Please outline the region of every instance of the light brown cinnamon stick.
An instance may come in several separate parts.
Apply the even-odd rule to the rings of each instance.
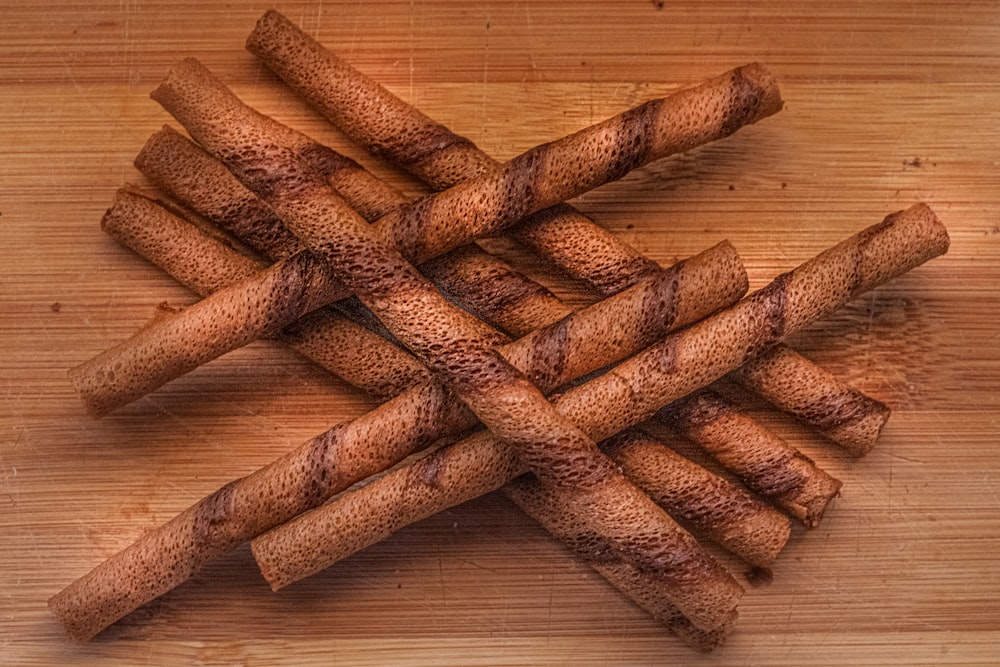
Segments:
[[[557,397],[556,409],[579,424],[585,424],[592,438],[601,440],[654,414],[660,407],[718,379],[811,322],[826,315],[855,296],[948,250],[949,238],[944,227],[927,205],[919,204],[897,213],[822,253],[730,307],[672,335],[607,372]],[[281,586],[311,574],[362,547],[378,541],[402,525],[496,488],[510,468],[510,454],[486,435],[477,435],[478,442],[463,441],[442,449],[269,532],[253,541],[254,555],[272,586]]]
[[[336,56],[275,10],[268,11],[259,20],[247,41],[247,48],[340,129],[369,150],[400,165],[439,190],[498,168],[499,163],[477,148],[470,140],[460,137],[411,106]],[[740,374],[741,382],[857,456],[872,447],[888,415],[888,409],[782,346],[754,363],[753,370]],[[562,204],[536,213],[511,231],[512,235],[578,279],[588,283],[602,295],[609,295],[659,269],[654,263],[568,205]],[[367,113],[377,107],[380,114]]]

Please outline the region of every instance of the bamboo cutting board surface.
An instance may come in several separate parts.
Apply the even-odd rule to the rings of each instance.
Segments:
[[[180,56],[197,56],[250,104],[343,151],[415,195],[417,184],[354,148],[280,85],[241,46],[267,4],[162,2],[13,2],[0,13],[0,380],[0,664],[486,665],[545,664],[855,665],[1000,663],[1000,351],[1000,50],[1000,10],[991,2],[527,2],[287,2],[277,8],[357,67],[501,159],[747,61],[762,61],[778,75],[787,106],[780,114],[715,145],[649,166],[577,200],[580,209],[664,264],[728,237],[745,258],[753,288],[895,210],[925,200],[952,232],[951,252],[857,301],[795,339],[796,347],[895,409],[877,450],[861,461],[849,460],[801,428],[755,405],[756,414],[845,483],[842,493],[817,529],[796,528],[768,586],[747,586],[737,633],[712,656],[693,654],[499,496],[487,496],[424,521],[306,581],[273,595],[259,576],[246,545],[204,569],[193,580],[123,620],[83,647],[68,641],[46,608],[47,598],[143,533],[231,479],[247,474],[325,428],[373,407],[371,400],[277,346],[261,342],[232,353],[101,421],[87,417],[67,380],[67,370],[137,330],[161,303],[191,304],[193,295],[101,233],[99,219],[118,185],[141,181],[130,162],[147,137],[170,119],[147,95]],[[512,244],[496,241],[493,247],[576,305],[594,298]],[[727,559],[741,581],[743,566]]]

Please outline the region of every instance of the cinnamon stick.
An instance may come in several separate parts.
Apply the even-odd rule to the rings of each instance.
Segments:
[[[554,401],[557,409],[600,441],[650,416],[663,406],[709,384],[854,297],[948,250],[949,241],[946,229],[927,205],[919,204],[895,214],[823,252],[734,305],[672,335],[607,372],[565,392]],[[274,588],[307,576],[366,545],[375,543],[403,525],[497,488],[514,464],[511,454],[485,433],[441,449],[271,531],[253,541],[254,556]]]

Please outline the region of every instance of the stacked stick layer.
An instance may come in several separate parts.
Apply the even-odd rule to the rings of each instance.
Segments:
[[[420,112],[325,48],[274,9],[262,15],[245,46],[331,122],[361,146],[419,177],[435,189],[448,188],[498,169],[501,165],[472,143]],[[840,384],[832,376],[782,345],[739,372],[739,380],[784,411],[790,412],[852,454],[860,457],[871,450],[889,414],[886,405]],[[585,283],[603,295],[610,295],[659,270],[659,266],[567,204],[560,204],[531,215],[525,223],[511,228],[510,234],[573,277]],[[730,103],[735,109],[753,95],[736,93]],[[644,140],[644,136],[619,139],[623,143]],[[734,111],[726,116],[732,120],[747,112]],[[738,78],[733,87],[747,85]],[[377,107],[379,114],[368,112]]]
[[[334,281],[335,277],[343,279],[357,291],[373,310],[380,313],[400,339],[407,343],[440,374],[444,374],[455,392],[465,397],[488,425],[492,425],[495,430],[506,436],[507,441],[523,447],[522,454],[536,456],[527,460],[535,462],[536,470],[544,481],[540,487],[537,480],[522,478],[508,487],[508,494],[528,510],[535,506],[534,512],[547,527],[568,542],[582,544],[581,551],[592,551],[596,543],[602,551],[611,552],[637,548],[640,552],[649,546],[635,539],[634,534],[619,531],[607,520],[598,520],[597,524],[612,536],[596,533],[580,533],[575,530],[580,525],[567,520],[570,515],[565,513],[545,515],[545,510],[555,506],[576,507],[586,515],[595,497],[607,498],[604,502],[609,503],[623,495],[633,498],[634,507],[641,508],[651,518],[660,516],[644,495],[635,493],[620,484],[625,480],[609,470],[587,436],[603,437],[602,428],[609,431],[607,435],[617,431],[609,424],[603,424],[585,432],[576,430],[579,412],[574,414],[573,401],[569,401],[569,408],[564,408],[566,401],[561,399],[554,413],[535,397],[540,397],[531,385],[524,382],[525,378],[513,373],[504,366],[507,362],[501,357],[494,355],[491,351],[494,346],[506,342],[503,337],[458,313],[452,312],[440,298],[418,274],[408,272],[408,265],[390,249],[382,244],[385,239],[361,224],[359,218],[326,188],[333,180],[327,173],[319,174],[314,171],[317,162],[334,160],[331,155],[323,152],[321,160],[314,159],[303,162],[300,154],[286,152],[269,155],[263,163],[256,160],[267,150],[261,150],[261,146],[250,146],[255,150],[251,161],[246,161],[247,152],[230,151],[225,142],[234,138],[223,135],[215,147],[220,158],[227,160],[237,173],[247,177],[247,184],[256,188],[286,220],[290,219],[294,229],[313,245],[313,253],[297,251],[291,245],[284,259],[277,264],[278,269],[270,269],[273,283],[264,283],[275,287],[265,289],[264,296],[270,289],[272,294],[284,289],[287,294],[288,286],[283,284],[287,279],[297,284],[296,307],[281,314],[289,322],[298,315],[315,309],[317,304],[326,303],[344,294],[343,287]],[[878,252],[899,252],[894,255],[877,258],[876,265],[884,259],[884,265],[876,266],[873,273],[858,272],[856,284],[837,288],[843,293],[824,298],[828,303],[814,308],[804,315],[793,310],[785,314],[786,302],[795,300],[785,298],[786,285],[784,281],[763,296],[755,296],[747,301],[756,303],[750,308],[764,309],[769,312],[775,309],[781,310],[781,319],[785,321],[779,333],[772,332],[750,348],[757,351],[768,348],[804,322],[821,315],[851,294],[861,289],[866,289],[880,281],[925,259],[944,250],[947,244],[946,234],[926,208],[917,208],[890,219],[862,239],[856,240],[854,250],[866,250],[870,246],[879,248]],[[553,426],[560,429],[566,437],[575,439],[579,446],[570,453],[569,457],[553,465],[552,452],[547,448],[539,448],[538,443],[547,442],[552,432],[532,433],[524,437],[520,410],[524,409],[521,403],[497,405],[493,397],[489,396],[482,383],[484,376],[488,381],[486,388],[492,390],[497,377],[505,377],[504,384],[534,406],[530,414],[543,416]],[[388,265],[399,275],[409,275],[405,290],[401,292],[398,285],[386,285],[381,270],[358,277],[357,271],[365,269],[351,263],[350,257],[354,256],[342,243],[341,231],[334,231],[314,220],[310,208],[318,201],[323,201],[331,214],[346,222],[351,242],[349,246],[355,250],[362,248],[384,269]],[[695,625],[709,632],[719,629],[732,619],[732,604],[723,601],[713,609],[711,603],[705,604],[705,598],[697,599],[683,598],[683,592],[678,600],[682,606],[682,611],[695,620]],[[406,318],[406,306],[414,293],[423,301],[433,303],[445,324],[436,332],[422,331],[413,327],[417,324]],[[398,354],[402,369],[399,376],[409,378],[405,380],[379,378],[379,390],[391,394],[395,385],[426,380],[425,370],[404,354]],[[455,339],[449,338],[452,328],[467,333],[462,342],[470,344],[463,356],[441,361],[440,356],[440,346]],[[353,204],[373,218],[388,215],[412,223],[416,221],[413,216],[427,213],[404,215],[392,210],[392,206],[401,205],[401,202],[374,204],[370,208],[352,201]],[[644,399],[641,407],[634,405],[628,406],[625,411],[629,416],[625,419],[640,419],[653,413],[659,406],[651,407],[658,400],[663,403],[670,390],[662,389],[655,399]],[[277,332],[286,324],[283,319],[268,315],[266,309],[258,316],[264,323],[255,322],[252,332],[243,336]],[[218,510],[233,504],[235,487],[227,487],[209,499],[208,505],[198,505],[202,512],[206,509]],[[915,232],[926,232],[923,246],[918,243],[906,246],[897,235],[892,233],[892,229],[901,226]],[[641,556],[639,561],[631,561],[632,566],[666,568],[672,565],[663,560],[663,551],[660,556]],[[421,258],[421,252],[418,247],[423,243],[402,236],[398,232],[395,241],[414,253],[414,257]],[[514,460],[500,477],[500,483],[504,483],[522,470],[523,460]],[[272,174],[261,180],[259,167],[269,168],[277,164],[283,167],[280,174]],[[828,423],[841,426],[849,420],[842,417],[831,416],[832,412],[826,408],[824,417]],[[333,260],[339,263],[340,274],[334,276],[318,259]],[[98,630],[115,618],[104,617],[94,626],[82,631],[81,637]],[[459,467],[459,480],[463,485],[476,476],[474,472]],[[331,171],[349,173],[356,171],[356,166],[349,163],[339,163]],[[606,562],[596,563],[598,569],[618,568],[622,562],[616,558]],[[445,231],[444,235],[447,240],[443,247],[454,245],[461,236]],[[260,265],[231,268],[234,276],[243,271],[255,271]],[[71,595],[54,602],[53,608],[59,613],[60,603],[69,600],[79,603],[79,598],[73,600]],[[613,177],[617,175],[617,170],[629,167],[609,164],[607,171]],[[587,501],[581,504],[580,487],[581,478],[584,482]],[[606,495],[593,492],[596,487],[613,489]],[[538,303],[545,303],[550,296],[537,292]],[[222,544],[232,544],[234,537],[230,536],[219,541],[216,547]],[[112,373],[123,368],[119,360],[110,366]],[[187,363],[190,368],[200,362],[195,354]],[[515,318],[509,326],[513,330],[524,324]],[[723,600],[737,593],[735,588],[729,587],[730,593],[722,593]],[[464,413],[455,420],[469,422],[470,414]],[[549,201],[543,197],[534,201],[526,207],[539,206],[538,201]],[[582,468],[578,464],[581,456],[589,463]],[[619,572],[615,576],[622,582],[628,577]],[[702,377],[695,381],[695,386],[701,386],[706,378]],[[622,438],[616,446],[621,450],[623,442],[628,442],[628,438]],[[505,183],[509,185],[513,181],[508,173]],[[622,371],[617,370],[602,377],[612,376]],[[445,468],[437,467],[436,473],[440,475]],[[118,399],[112,401],[95,411],[100,411]],[[807,294],[804,301],[808,302],[814,297]],[[293,180],[287,180],[290,173],[296,174]],[[787,327],[789,314],[794,322]],[[662,523],[663,531],[672,524]],[[486,367],[490,371],[484,375],[480,372]],[[693,643],[709,641],[702,637]],[[595,390],[598,396],[606,387]],[[203,130],[189,130],[196,135]],[[565,438],[558,441],[560,445],[565,445]],[[213,144],[214,139],[210,138],[205,143]],[[490,165],[490,169],[496,172],[496,165]],[[343,185],[344,190],[349,190],[351,185]],[[509,459],[510,450],[503,449]],[[675,614],[676,610],[670,607],[670,613]],[[717,369],[713,368],[707,375],[714,373]],[[319,299],[313,296],[318,293],[322,295]],[[659,532],[660,539],[667,533]],[[471,345],[468,340],[479,341]],[[284,334],[293,340],[294,335]],[[376,343],[375,348],[381,347],[381,343]],[[62,617],[65,624],[69,617]],[[427,211],[418,206],[414,209]],[[453,269],[461,264],[450,265]],[[346,325],[344,331],[348,330],[351,325]],[[361,379],[360,383],[372,381]],[[449,275],[447,270],[440,275]],[[101,377],[100,373],[96,373],[94,377]],[[647,554],[657,553],[654,549]],[[646,370],[641,366],[633,368]],[[461,194],[456,201],[461,202]],[[205,288],[206,293],[213,288]],[[783,297],[777,298],[779,291]],[[735,369],[737,365],[724,372]],[[553,191],[563,192],[558,188]],[[284,268],[288,273],[281,273]],[[471,367],[472,375],[468,374]]]

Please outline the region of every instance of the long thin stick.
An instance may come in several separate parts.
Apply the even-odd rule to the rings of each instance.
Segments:
[[[335,426],[269,465],[222,488],[188,508],[166,524],[143,534],[137,541],[68,586],[49,601],[52,610],[71,636],[83,642],[130,612],[187,580],[200,566],[232,548],[318,504],[357,481],[384,470],[411,453],[434,443],[445,434],[458,433],[475,425],[471,414],[437,383],[419,383],[360,418]],[[662,317],[664,330],[689,324],[741,294],[746,284],[742,266],[730,245],[723,244],[677,266],[673,277],[657,285],[653,280],[611,301],[599,302],[573,316],[593,319],[593,324],[581,326],[561,322],[533,334],[532,338],[502,349],[539,383],[549,378],[554,387],[574,379],[573,372],[588,372],[613,361],[606,353],[624,355],[649,343],[649,322]],[[616,334],[626,333],[622,340],[600,332],[600,322],[607,322],[614,312]],[[634,317],[628,317],[619,304],[632,299]]]
[[[271,9],[262,16],[247,40],[247,48],[328,119],[365,148],[398,164],[437,189],[447,188],[498,168],[499,164],[467,139],[457,135],[408,104],[322,46],[278,12]],[[783,346],[754,364],[754,371],[740,374],[742,382],[857,456],[872,448],[888,416],[887,407],[851,388]],[[531,215],[523,224],[511,230],[512,235],[578,279],[588,283],[602,295],[609,295],[656,271],[660,267],[568,205],[562,204]],[[373,107],[380,110],[378,114],[368,113]]]
[[[920,204],[892,215],[813,258],[742,301],[671,336],[606,373],[566,392],[556,400],[557,410],[579,424],[585,424],[591,437],[601,440],[648,417],[664,405],[709,384],[854,297],[944,252],[949,246],[948,232],[928,206]],[[345,495],[254,540],[254,554],[273,587],[279,587],[306,576],[386,536],[409,521],[419,519],[502,485],[504,472],[513,465],[505,448],[493,446],[490,437],[481,434],[474,450],[468,440],[440,449],[425,459],[391,473],[354,492]],[[394,508],[388,517],[379,514],[385,506]],[[366,507],[377,512],[366,516]]]
[[[646,104],[556,142],[540,146],[509,162],[505,167],[380,218],[375,227],[379,237],[402,251],[410,260],[420,262],[464,244],[476,236],[492,233],[512,224],[533,211],[577,195],[643,164],[729,134],[780,109],[781,101],[776,85],[764,68],[752,64],[695,87]],[[276,291],[277,285],[262,286],[252,282],[222,291],[184,310],[169,326],[150,328],[71,371],[73,384],[94,414],[103,414],[135,399],[207,361],[286,325],[306,312],[305,307],[324,305],[333,297],[301,303],[298,290]],[[187,60],[154,92],[164,105],[203,97],[218,86],[194,60]],[[244,108],[229,106],[224,90],[207,102],[216,120],[233,123],[233,127],[272,126],[261,118],[248,117]],[[300,273],[289,272],[290,285],[307,283]],[[326,277],[309,276],[308,281],[326,282]],[[187,118],[188,130],[192,131],[197,119]]]

